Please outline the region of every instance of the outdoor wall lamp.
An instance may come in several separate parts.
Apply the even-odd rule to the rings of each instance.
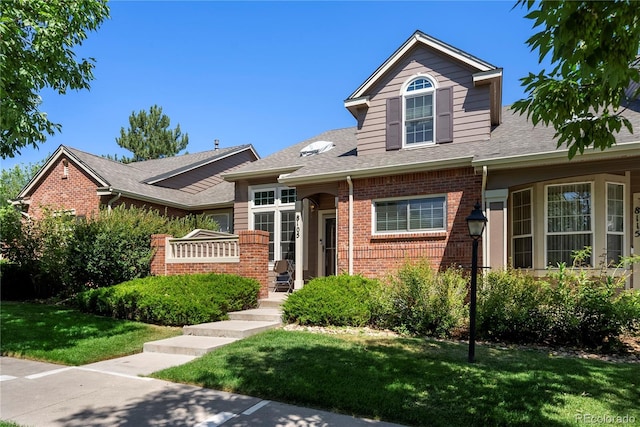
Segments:
[[[478,255],[478,242],[483,233],[487,219],[482,212],[480,203],[476,202],[473,210],[470,215],[466,218],[470,237],[473,239],[472,254],[471,279],[470,290],[470,315],[469,338],[469,344],[468,363],[475,363],[475,349],[476,327],[476,291],[477,285]]]

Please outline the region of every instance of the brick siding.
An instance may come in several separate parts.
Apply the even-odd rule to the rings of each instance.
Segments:
[[[401,266],[404,262],[425,259],[436,269],[445,268],[451,265],[466,265],[470,264],[472,247],[465,218],[472,212],[475,203],[481,199],[481,176],[474,173],[473,168],[462,168],[437,171],[414,173],[394,176],[357,179],[353,180],[354,191],[353,260],[354,273],[370,277],[381,278]],[[380,235],[376,236],[372,235],[372,201],[385,198],[402,197],[410,198],[421,195],[446,195],[447,217],[447,230],[441,232]],[[346,181],[339,184],[338,229],[338,272],[348,272],[348,259],[349,227],[348,223],[349,189]]]
[[[257,280],[261,284],[259,298],[268,298],[269,272],[269,232],[254,230],[238,231],[240,257],[239,262],[217,263],[165,263],[166,249],[166,237],[172,237],[165,234],[153,235],[151,243],[154,253],[151,263],[151,275],[170,275],[204,273],[210,273],[233,274]]]
[[[30,204],[27,211],[33,218],[41,218],[45,209],[56,210],[75,210],[76,216],[89,216],[99,208],[100,198],[96,193],[98,183],[83,170],[77,167],[63,155],[42,177],[30,198]],[[65,175],[65,168],[63,161],[68,162],[67,172]]]

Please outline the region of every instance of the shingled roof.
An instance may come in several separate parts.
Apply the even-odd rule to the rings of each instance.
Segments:
[[[543,126],[532,126],[525,116],[515,113],[505,106],[502,113],[503,123],[492,130],[491,139],[462,143],[436,144],[417,148],[357,156],[356,127],[328,131],[277,152],[232,172],[222,175],[229,181],[262,177],[278,177],[280,182],[290,185],[295,185],[340,180],[350,176],[354,178],[358,177],[379,176],[465,166],[481,167],[486,164],[501,165],[543,158],[553,158],[557,162],[568,162],[567,148],[557,148],[554,129]],[[574,158],[574,162],[589,159],[596,155],[617,156],[640,155],[640,139],[637,134],[632,134],[623,129],[617,136],[617,144],[604,152],[597,150],[586,150],[582,156]],[[335,146],[332,150],[308,157],[302,157],[299,150],[316,141],[332,141]],[[634,130],[640,130],[640,110],[634,107],[625,110],[625,116],[631,120]]]
[[[187,209],[193,209],[234,204],[234,184],[224,181],[194,194],[180,190],[154,185],[162,180],[179,175],[249,149],[257,159],[259,157],[251,145],[243,145],[184,155],[124,164],[70,147],[61,145],[47,161],[41,170],[19,194],[18,199],[27,197],[51,165],[62,155],[66,155],[96,180],[98,194],[119,194],[136,199]]]

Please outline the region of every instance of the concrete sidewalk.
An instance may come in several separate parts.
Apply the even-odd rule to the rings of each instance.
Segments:
[[[0,357],[0,419],[13,421],[25,426],[41,427],[58,426],[74,427],[99,426],[187,426],[204,427],[227,426],[379,426],[389,427],[397,425],[284,404],[252,397],[218,391],[136,376],[145,375],[167,367],[185,363],[193,356],[142,354],[76,367],[71,367],[4,357]]]

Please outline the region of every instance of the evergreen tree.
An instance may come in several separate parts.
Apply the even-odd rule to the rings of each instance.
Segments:
[[[162,108],[156,105],[150,107],[149,112],[142,110],[138,113],[132,112],[129,118],[129,129],[121,128],[120,137],[116,139],[117,144],[133,153],[133,157],[130,161],[137,161],[162,158],[174,156],[187,147],[188,141],[188,134],[182,134],[179,123],[174,130],[169,129],[170,124],[170,120],[168,116],[162,113]]]

